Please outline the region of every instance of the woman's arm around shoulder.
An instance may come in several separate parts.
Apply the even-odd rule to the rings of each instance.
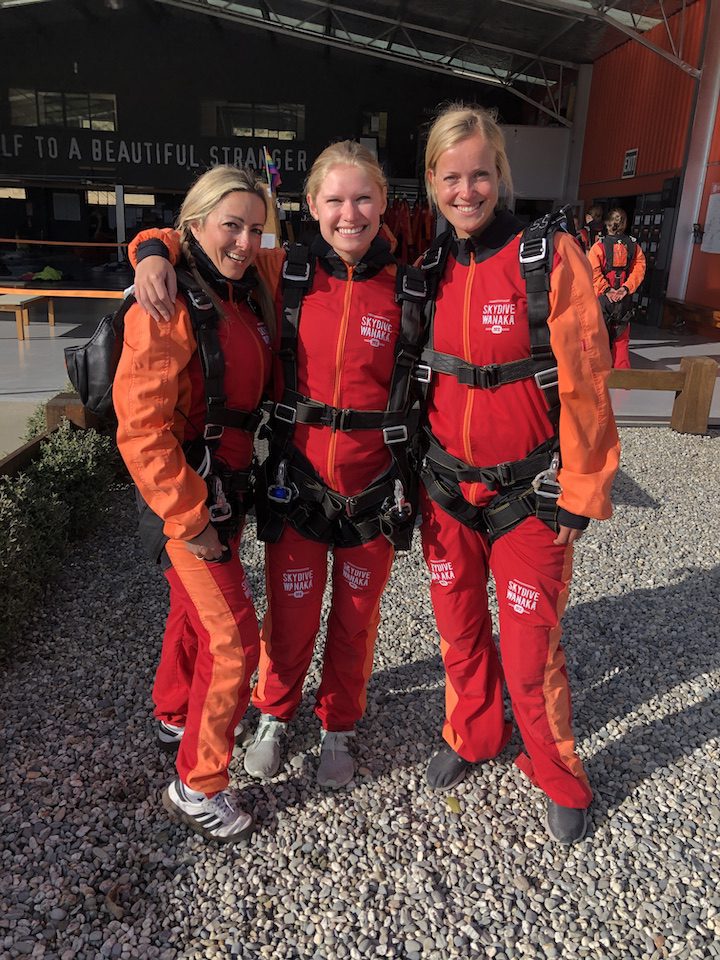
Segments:
[[[612,513],[610,491],[619,462],[619,441],[606,381],[612,365],[608,336],[593,286],[588,260],[572,238],[562,234],[556,234],[555,246],[556,256],[551,278],[549,329],[552,347],[558,366],[560,409],[559,431],[562,465],[558,478],[563,491],[557,505],[573,514],[596,519],[607,519]]]

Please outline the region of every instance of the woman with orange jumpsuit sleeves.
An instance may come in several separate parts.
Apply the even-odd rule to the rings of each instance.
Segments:
[[[430,320],[431,333],[419,373],[427,388],[426,459],[422,474],[422,536],[446,676],[444,742],[427,769],[429,787],[448,790],[463,779],[474,764],[498,756],[512,733],[503,711],[504,679],[525,747],[515,763],[547,796],[547,827],[554,840],[569,844],[583,837],[592,792],[575,748],[571,724],[571,703],[560,626],[571,579],[573,546],[591,519],[604,520],[611,516],[610,487],[618,465],[619,445],[606,385],[610,364],[608,342],[585,255],[571,235],[559,232],[528,241],[522,251],[529,267],[548,257],[549,291],[540,283],[547,310],[536,336],[528,319],[530,293],[520,269],[522,226],[508,211],[498,209],[500,184],[512,191],[502,132],[487,110],[453,103],[440,114],[430,130],[426,153],[426,178],[430,197],[452,228],[425,254],[424,269],[440,269]],[[498,597],[501,663],[493,641],[487,591],[488,573],[494,577]],[[545,369],[538,374],[533,358],[545,356]],[[548,400],[554,390],[556,429]]]
[[[618,207],[610,210],[605,222],[606,235],[593,244],[588,253],[593,275],[593,283],[602,311],[611,341],[613,368],[630,369],[629,345],[630,323],[633,311],[632,297],[643,281],[646,270],[646,259],[637,239],[626,234],[627,216],[624,210]]]
[[[253,828],[252,816],[242,810],[233,791],[228,790],[228,770],[238,724],[246,709],[259,653],[259,635],[255,611],[238,552],[253,452],[253,436],[271,368],[270,333],[274,319],[273,302],[253,270],[266,213],[264,191],[253,175],[230,167],[218,167],[200,177],[185,197],[178,220],[183,281],[167,322],[157,325],[137,302],[126,312],[123,350],[114,382],[113,399],[118,421],[117,444],[136,487],[141,508],[141,535],[153,559],[161,563],[170,586],[170,609],[153,693],[161,743],[177,746],[177,777],[166,789],[162,800],[170,814],[207,839],[229,842],[245,839]],[[211,365],[201,361],[199,345],[216,355]]]
[[[409,467],[407,444],[411,431],[410,369],[417,355],[419,328],[410,339],[402,335],[403,297],[410,296],[405,272],[398,267],[380,230],[380,219],[386,205],[386,180],[375,158],[358,143],[346,141],[329,146],[313,164],[306,183],[307,203],[321,230],[309,249],[291,245],[282,266],[282,332],[267,433],[271,445],[256,499],[259,537],[265,540],[268,610],[262,629],[259,675],[252,702],[262,712],[254,740],[245,754],[244,769],[255,778],[272,778],[280,768],[282,742],[299,705],[319,628],[329,549],[332,553],[332,595],[321,677],[314,708],[322,727],[318,784],[335,789],[351,781],[355,768],[347,744],[364,712],[380,615],[380,600],[390,573],[395,547],[408,547],[414,523],[411,491],[415,474]],[[149,259],[139,266],[135,287],[154,310],[163,304],[165,269]],[[263,251],[258,265],[261,271],[283,251]]]

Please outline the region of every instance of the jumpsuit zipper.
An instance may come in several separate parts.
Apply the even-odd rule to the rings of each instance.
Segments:
[[[470,311],[473,279],[476,265],[473,252],[471,254],[465,288],[463,310],[463,354],[465,362],[472,363],[470,335]],[[463,425],[463,441],[464,459],[468,464],[472,464],[471,429],[471,423],[474,399],[474,391],[468,386]],[[474,485],[470,490],[468,499],[471,503],[475,503],[473,495],[474,491]]]
[[[341,324],[336,352],[336,364],[332,406],[337,408],[340,402],[342,365],[344,355],[352,290],[353,266],[347,266],[348,271]],[[335,455],[337,436],[337,432],[332,429],[329,443],[327,465],[327,472],[329,484],[333,490],[337,488],[334,475]]]

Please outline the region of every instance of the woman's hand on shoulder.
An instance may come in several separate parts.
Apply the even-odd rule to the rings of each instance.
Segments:
[[[150,256],[142,260],[137,266],[135,277],[134,292],[136,300],[143,310],[158,322],[171,320],[174,310],[175,301],[177,294],[177,281],[174,267],[164,258],[160,256]]]

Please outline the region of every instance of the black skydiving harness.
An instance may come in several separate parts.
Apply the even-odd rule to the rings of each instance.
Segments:
[[[426,294],[425,278],[420,270],[398,265],[395,299],[402,304],[400,335],[397,342],[386,410],[338,409],[297,392],[297,342],[303,299],[311,288],[318,256],[331,263],[336,254],[317,240],[312,251],[300,244],[290,246],[283,269],[283,307],[280,357],[284,375],[284,390],[281,402],[270,405],[269,426],[270,454],[263,467],[267,497],[257,496],[258,537],[271,543],[278,540],[286,522],[308,538],[345,547],[369,541],[381,533],[399,550],[409,549],[417,506],[417,465],[411,447],[420,417],[413,388],[412,371],[419,359],[422,325],[422,310]],[[291,441],[297,423],[326,426],[334,431],[380,430],[393,460],[389,468],[356,495],[345,496],[328,487]],[[382,241],[374,241],[365,261],[355,268],[369,277],[394,261]]]
[[[550,277],[554,253],[553,236],[558,229],[574,234],[570,208],[566,207],[531,223],[523,232],[519,254],[520,270],[526,284],[528,317],[531,347],[529,357],[505,363],[477,366],[453,355],[440,353],[434,350],[434,299],[453,240],[449,231],[438,237],[425,256],[421,268],[427,272],[430,292],[428,345],[423,351],[416,372],[417,379],[428,388],[434,370],[453,376],[461,383],[479,389],[490,389],[520,380],[533,378],[545,397],[548,417],[554,429],[554,436],[534,449],[522,460],[481,467],[472,466],[446,452],[427,427],[424,432],[425,456],[421,476],[430,498],[464,525],[487,534],[492,542],[530,516],[536,516],[553,529],[557,530],[557,500],[561,491],[556,479],[560,464],[558,430],[560,408],[557,364],[551,348],[548,328]],[[460,482],[481,482],[497,494],[487,507],[481,508],[468,503],[460,489]]]
[[[243,518],[251,503],[253,469],[232,470],[215,454],[226,428],[235,429],[254,434],[261,422],[263,411],[260,407],[250,411],[228,407],[224,390],[225,359],[218,334],[218,313],[214,303],[189,272],[177,268],[178,291],[184,294],[195,337],[203,374],[206,409],[203,433],[182,445],[187,462],[207,484],[208,494],[206,502],[211,522],[223,544],[227,544],[239,531]],[[163,532],[163,521],[149,509],[137,494],[140,513],[140,538],[153,561],[165,563],[162,554],[167,538]],[[222,553],[221,562],[229,560],[233,554],[228,549]],[[248,295],[246,302],[256,314],[258,309]]]
[[[604,275],[611,289],[616,290],[621,288],[627,279],[636,252],[637,242],[634,237],[624,234],[608,235],[602,238],[605,261]],[[604,292],[599,298],[611,345],[630,323],[635,313],[635,305],[629,293],[623,299],[613,303]]]

